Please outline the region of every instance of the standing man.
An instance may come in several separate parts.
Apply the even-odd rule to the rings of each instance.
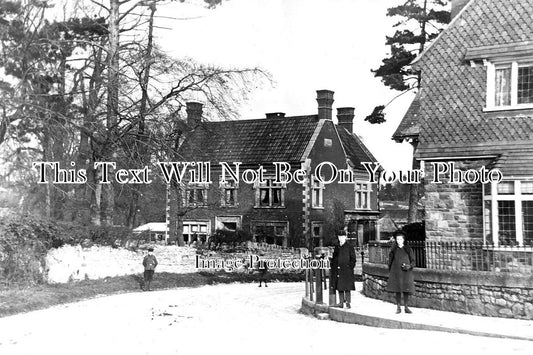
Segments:
[[[154,250],[153,247],[149,247],[151,248],[148,248],[148,254],[144,257],[143,261],[144,271],[144,290],[146,291],[150,291],[151,280],[152,281],[156,266],[158,265],[157,259],[153,253]]]
[[[332,272],[332,277],[335,283],[335,288],[339,294],[339,303],[335,307],[343,308],[345,302],[346,304],[346,308],[351,308],[351,291],[356,289],[355,288],[354,280],[355,281],[354,269],[356,262],[356,257],[354,248],[349,245],[346,241],[347,236],[345,231],[340,231],[338,237],[339,241],[339,245],[335,247],[332,258],[331,266]]]

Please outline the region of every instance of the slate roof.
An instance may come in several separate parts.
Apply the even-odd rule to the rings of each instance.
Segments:
[[[420,98],[420,94],[418,92],[405,114],[400,124],[393,135],[393,139],[399,142],[403,141],[405,139],[413,139],[418,137],[420,131],[419,124]]]
[[[339,134],[340,139],[345,151],[348,159],[352,162],[354,168],[360,170],[365,170],[361,163],[362,162],[378,162],[375,158],[355,133],[351,133],[343,127],[337,125],[337,130]]]
[[[419,144],[416,154],[417,158],[426,159],[439,157],[492,155],[505,157],[506,152],[521,152],[525,143],[527,152],[533,148],[533,112],[523,111],[505,111],[497,113],[484,112],[486,96],[486,68],[481,64],[472,67],[465,58],[484,49],[494,46],[524,43],[533,39],[533,0],[472,0],[442,34],[417,58],[415,66],[422,69],[422,90],[419,95],[420,105],[418,112],[419,126]],[[399,128],[408,123],[410,119],[406,114],[406,122],[402,122]],[[533,165],[529,165],[529,174],[533,175]],[[513,165],[506,164],[508,170]]]
[[[220,162],[241,162],[245,164],[262,164],[277,161],[290,162],[288,163],[300,162],[310,140],[319,123],[317,114],[309,116],[302,116],[266,119],[244,120],[212,122],[204,122],[194,130],[190,132],[180,148],[178,153],[183,160],[190,160]]]
[[[193,161],[230,162],[239,162],[252,165],[271,163],[277,161],[296,163],[303,161],[305,152],[312,141],[316,130],[320,129],[321,125],[317,115],[278,118],[212,122],[203,122],[195,129],[190,132],[178,151],[179,157],[184,160]],[[363,170],[360,162],[369,161],[376,162],[376,160],[356,135],[349,132],[344,127],[336,126],[342,144],[347,156],[352,162],[355,168]],[[322,121],[322,123],[327,122],[334,124],[330,121]]]

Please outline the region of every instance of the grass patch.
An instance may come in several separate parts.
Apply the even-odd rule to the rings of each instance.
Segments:
[[[46,284],[29,287],[24,287],[5,289],[0,289],[0,317],[46,308],[56,305],[68,303],[101,296],[130,292],[141,292],[142,274],[124,276],[112,277],[96,280],[89,280],[60,284]],[[252,274],[225,272],[204,272],[184,274],[179,274],[163,272],[155,274],[151,287],[154,290],[170,289],[184,287],[197,287],[205,285],[224,284],[236,282],[250,283],[258,280],[258,274]],[[272,273],[270,278],[272,281],[293,282],[305,280],[303,274]]]

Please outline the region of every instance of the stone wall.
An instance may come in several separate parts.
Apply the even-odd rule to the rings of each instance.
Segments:
[[[51,283],[61,283],[78,280],[93,279],[142,273],[143,269],[142,260],[146,254],[146,250],[133,251],[122,248],[114,248],[107,246],[93,246],[88,248],[66,245],[60,248],[51,250],[47,253],[46,262],[45,279]],[[159,264],[157,268],[157,272],[166,272],[181,273],[196,272],[194,261],[196,253],[196,249],[188,247],[168,246],[155,246],[154,254],[156,255]]]
[[[415,269],[415,293],[409,301],[412,306],[477,315],[529,319],[533,320],[533,276],[507,273],[450,271],[439,270]],[[363,281],[363,293],[368,297],[379,299],[394,303],[394,294],[386,291],[388,272],[386,265],[366,264],[364,268]]]
[[[50,283],[60,283],[88,279],[98,279],[108,277],[137,274],[142,273],[144,269],[142,263],[143,258],[147,254],[146,250],[133,251],[128,249],[105,246],[97,246],[87,247],[66,245],[60,248],[51,250],[47,253],[46,260],[45,280]],[[154,253],[158,261],[157,272],[183,273],[197,272],[196,263],[197,248],[187,247],[154,245]],[[235,259],[239,258],[249,260],[250,254],[256,254],[263,258],[273,259],[277,258],[286,259],[300,258],[300,256],[308,254],[306,248],[285,248],[275,245],[252,243],[251,248],[248,252],[232,253],[204,250],[199,252],[202,256],[212,258]],[[239,272],[248,272],[248,269],[233,270]],[[300,272],[300,270],[287,270],[284,272]]]
[[[445,176],[441,179],[442,183],[433,183],[434,171],[431,163],[426,162],[425,170],[426,174],[424,180],[425,194],[423,200],[426,216],[426,240],[431,241],[470,240],[475,241],[483,240],[482,183],[470,184],[450,183]],[[487,160],[478,160],[474,161],[455,161],[455,169],[465,171],[471,169],[479,170],[482,166],[486,166],[490,162]]]

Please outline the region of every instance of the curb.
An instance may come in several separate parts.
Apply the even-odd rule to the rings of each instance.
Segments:
[[[317,317],[317,314],[328,313],[330,319],[339,322],[351,324],[356,324],[375,327],[393,329],[421,330],[445,332],[487,337],[500,338],[519,340],[533,341],[533,336],[522,336],[485,332],[455,327],[438,326],[434,325],[395,320],[347,311],[339,308],[330,307],[326,304],[317,304],[303,297],[301,311],[303,313]]]

